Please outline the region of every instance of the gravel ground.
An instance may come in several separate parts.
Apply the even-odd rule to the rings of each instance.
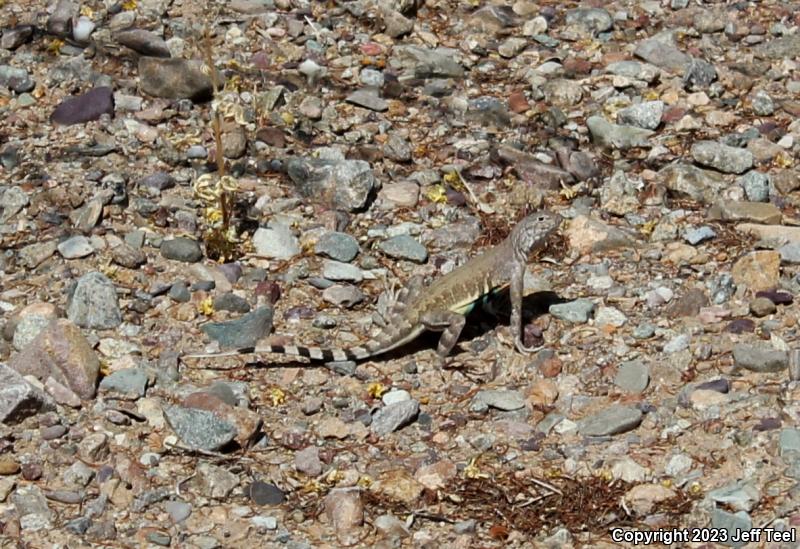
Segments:
[[[796,547],[800,518],[800,310],[792,300],[800,290],[800,2],[611,1],[601,2],[406,0],[189,0],[0,2],[0,547],[431,547],[619,547],[640,541],[689,547]],[[509,334],[507,297],[474,314],[444,369],[435,358],[436,334],[364,363],[309,365],[275,355],[182,360],[180,355],[262,343],[337,346],[362,345],[384,321],[398,287],[416,275],[432,281],[506,236],[516,219],[540,208],[564,217],[559,235],[528,264],[524,344],[542,348],[529,356],[518,353]]]

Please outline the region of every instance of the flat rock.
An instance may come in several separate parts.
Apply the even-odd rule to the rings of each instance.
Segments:
[[[352,236],[348,234],[339,232],[328,232],[321,236],[315,245],[315,253],[328,257],[334,260],[347,263],[353,260],[359,254],[359,245],[357,240]]]
[[[714,168],[724,173],[732,173],[739,174],[743,173],[752,167],[754,162],[753,155],[749,150],[733,147],[712,141],[700,141],[693,144],[691,148],[691,152],[692,156],[696,162],[702,165]]]
[[[161,37],[150,31],[143,29],[130,29],[117,32],[114,36],[119,43],[130,48],[143,56],[147,56],[159,58],[167,58],[171,57],[170,51],[165,41]]]
[[[287,260],[297,256],[301,253],[300,243],[297,237],[293,234],[289,228],[283,225],[278,224],[274,227],[264,228],[258,228],[255,232],[252,239],[253,245],[257,254],[266,258],[283,260]]]
[[[749,291],[769,290],[777,287],[780,279],[780,253],[773,250],[758,250],[745,255],[736,261],[731,270],[733,281],[738,285],[744,285]]]
[[[213,340],[218,341],[223,348],[236,348],[252,346],[260,339],[268,334],[272,327],[273,313],[272,307],[263,306],[234,320],[223,322],[210,322],[201,326],[201,330]]]
[[[710,220],[735,221],[751,221],[764,224],[777,224],[781,222],[782,216],[781,210],[773,204],[761,202],[753,202],[724,200],[716,203],[708,210],[707,217]]]
[[[739,343],[734,346],[733,350],[734,366],[761,373],[768,372],[779,372],[784,370],[788,367],[789,357],[788,352],[775,349],[765,345],[754,345],[743,343]]]
[[[615,405],[609,408],[591,416],[587,417],[580,421],[578,426],[579,430],[583,435],[590,436],[609,436],[626,432],[635,428],[641,423],[643,415],[640,409]]]
[[[591,116],[586,120],[586,124],[592,136],[593,141],[601,145],[618,149],[626,149],[636,147],[647,147],[651,146],[650,139],[654,133],[652,130],[645,129],[633,126],[619,125],[608,122],[602,116]]]
[[[374,415],[369,429],[380,438],[392,432],[397,430],[411,422],[416,418],[419,412],[419,401],[413,400],[402,401],[380,408]]]
[[[41,412],[55,409],[55,404],[46,394],[26,381],[18,372],[4,364],[0,364],[0,424],[13,425]]]
[[[104,114],[114,115],[114,98],[113,91],[110,87],[100,86],[78,96],[67,99],[57,106],[51,116],[51,122],[62,125],[70,125],[84,123],[98,119]]]
[[[291,158],[287,164],[287,173],[301,195],[320,203],[327,204],[335,208],[350,211],[355,211],[363,208],[376,185],[376,180],[369,163],[363,160],[350,160],[331,158]]]
[[[237,433],[236,427],[224,419],[209,411],[178,406],[171,406],[164,409],[164,416],[167,422],[182,442],[189,447],[209,451],[215,451],[233,441]]]
[[[64,319],[60,319],[53,322],[37,336],[35,340],[21,352],[11,357],[8,365],[22,375],[32,375],[43,382],[49,378],[69,388],[84,400],[94,398],[100,366],[99,360],[81,331],[72,323]]]
[[[185,237],[179,237],[163,241],[160,248],[161,255],[167,259],[190,263],[194,263],[202,259],[203,255],[200,245],[196,240]]]
[[[212,84],[210,76],[203,71],[204,63],[198,60],[170,59],[143,56],[138,61],[139,85],[142,93],[156,97],[171,99],[190,99],[194,101],[202,101],[210,99],[212,92]]]
[[[74,291],[70,297],[67,312],[68,318],[77,325],[85,328],[98,329],[107,329],[114,328],[120,325],[122,321],[122,317],[115,286],[105,275],[99,272],[91,272],[82,276],[78,281]]]
[[[146,372],[139,368],[127,368],[112,373],[102,379],[99,386],[99,392],[113,398],[120,398],[130,400],[135,400],[144,396],[147,385],[149,380]]]
[[[390,257],[409,260],[418,263],[422,263],[426,261],[427,257],[427,251],[425,247],[409,235],[397,235],[379,243],[377,247],[381,252]]]
[[[58,252],[66,259],[74,259],[86,257],[94,253],[94,249],[90,243],[88,238],[82,235],[76,235],[65,240],[58,245]]]

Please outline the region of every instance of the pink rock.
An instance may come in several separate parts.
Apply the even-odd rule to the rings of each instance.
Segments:
[[[43,382],[52,377],[54,381],[69,388],[82,399],[90,399],[95,396],[100,364],[98,358],[79,328],[66,319],[59,319],[54,321],[46,328],[21,352],[11,357],[8,365],[23,375],[31,375]]]

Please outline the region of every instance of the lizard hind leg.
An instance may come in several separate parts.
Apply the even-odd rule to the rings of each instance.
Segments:
[[[418,297],[423,286],[423,277],[418,275],[411,278],[406,285],[401,287],[395,291],[392,289],[381,295],[379,300],[386,299],[385,305],[379,309],[383,309],[380,313],[380,325],[383,327],[389,327],[391,321],[404,315],[409,304]]]
[[[427,313],[420,319],[424,327],[429,330],[442,332],[437,348],[437,354],[442,365],[444,365],[447,357],[456,344],[466,322],[465,315],[450,311],[437,311]]]

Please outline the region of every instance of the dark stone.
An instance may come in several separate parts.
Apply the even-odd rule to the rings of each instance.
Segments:
[[[755,322],[751,319],[735,319],[726,326],[725,331],[735,334],[748,333],[754,332],[756,327]]]
[[[63,125],[72,125],[99,119],[104,114],[114,115],[114,103],[113,92],[110,87],[103,86],[92,89],[81,95],[64,100],[54,111],[51,116],[51,122]]]
[[[258,505],[267,505],[274,506],[282,504],[286,500],[284,492],[273,484],[260,481],[255,481],[250,486],[249,491],[249,495],[252,501]]]

